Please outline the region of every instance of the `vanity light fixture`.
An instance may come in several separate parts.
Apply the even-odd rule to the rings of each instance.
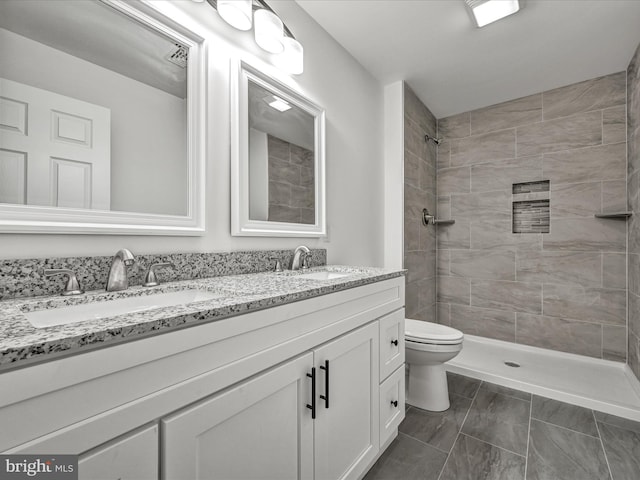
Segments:
[[[264,98],[264,101],[271,107],[281,112],[284,112],[292,108],[290,104],[286,101],[275,95],[271,95]]]
[[[257,44],[267,52],[274,54],[274,63],[283,70],[291,74],[302,74],[304,67],[304,53],[302,45],[297,41],[291,32],[265,0],[206,0],[207,3],[217,10],[221,17],[230,25],[239,30],[250,30],[252,25],[251,11],[253,14],[254,37]],[[205,0],[192,0],[199,3]]]
[[[465,0],[465,2],[472,11],[475,20],[478,27],[482,27],[515,13],[519,11],[520,7],[518,0]]]

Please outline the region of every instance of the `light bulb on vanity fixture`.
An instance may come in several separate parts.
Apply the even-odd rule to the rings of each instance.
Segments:
[[[254,37],[256,44],[266,51],[273,54],[273,62],[279,68],[288,73],[297,75],[303,73],[304,67],[304,50],[301,44],[295,38],[288,28],[268,4],[263,0],[206,0],[207,3],[217,10],[223,20],[234,28],[245,31],[251,29],[253,23],[254,31]],[[205,0],[192,0],[201,4]],[[253,22],[251,14],[253,11]]]

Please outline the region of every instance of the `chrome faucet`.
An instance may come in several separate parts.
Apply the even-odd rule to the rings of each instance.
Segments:
[[[294,256],[292,261],[291,270],[307,269],[306,260],[311,253],[308,247],[303,245],[297,247],[294,252]]]
[[[127,267],[133,265],[135,259],[132,253],[127,249],[125,248],[118,251],[114,257],[110,269],[106,287],[106,291],[111,292],[125,290],[128,288]]]

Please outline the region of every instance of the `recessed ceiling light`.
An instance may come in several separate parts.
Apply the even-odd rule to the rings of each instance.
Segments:
[[[503,18],[513,14],[519,11],[520,7],[518,0],[464,0],[471,9],[478,27],[482,27]]]
[[[287,111],[292,108],[290,104],[284,100],[275,95],[271,95],[263,98],[264,101],[271,107],[281,112]]]

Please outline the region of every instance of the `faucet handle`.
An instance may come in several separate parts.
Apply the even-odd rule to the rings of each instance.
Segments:
[[[75,273],[71,269],[44,269],[43,272],[44,276],[48,277],[60,275],[64,275],[68,276],[65,288],[61,293],[62,296],[80,295],[84,293],[80,286]]]
[[[276,257],[270,257],[271,262],[272,261],[275,261],[274,269],[273,271],[278,273],[283,271],[280,259],[279,259]]]
[[[160,282],[157,276],[156,271],[160,269],[169,267],[172,268],[176,268],[173,264],[169,262],[163,262],[157,263],[151,265],[148,270],[144,281],[143,285],[147,287],[156,286],[160,284]]]
[[[310,259],[311,253],[309,252],[303,252],[301,255],[301,269],[304,270],[308,270],[309,268],[308,263],[309,257]]]

